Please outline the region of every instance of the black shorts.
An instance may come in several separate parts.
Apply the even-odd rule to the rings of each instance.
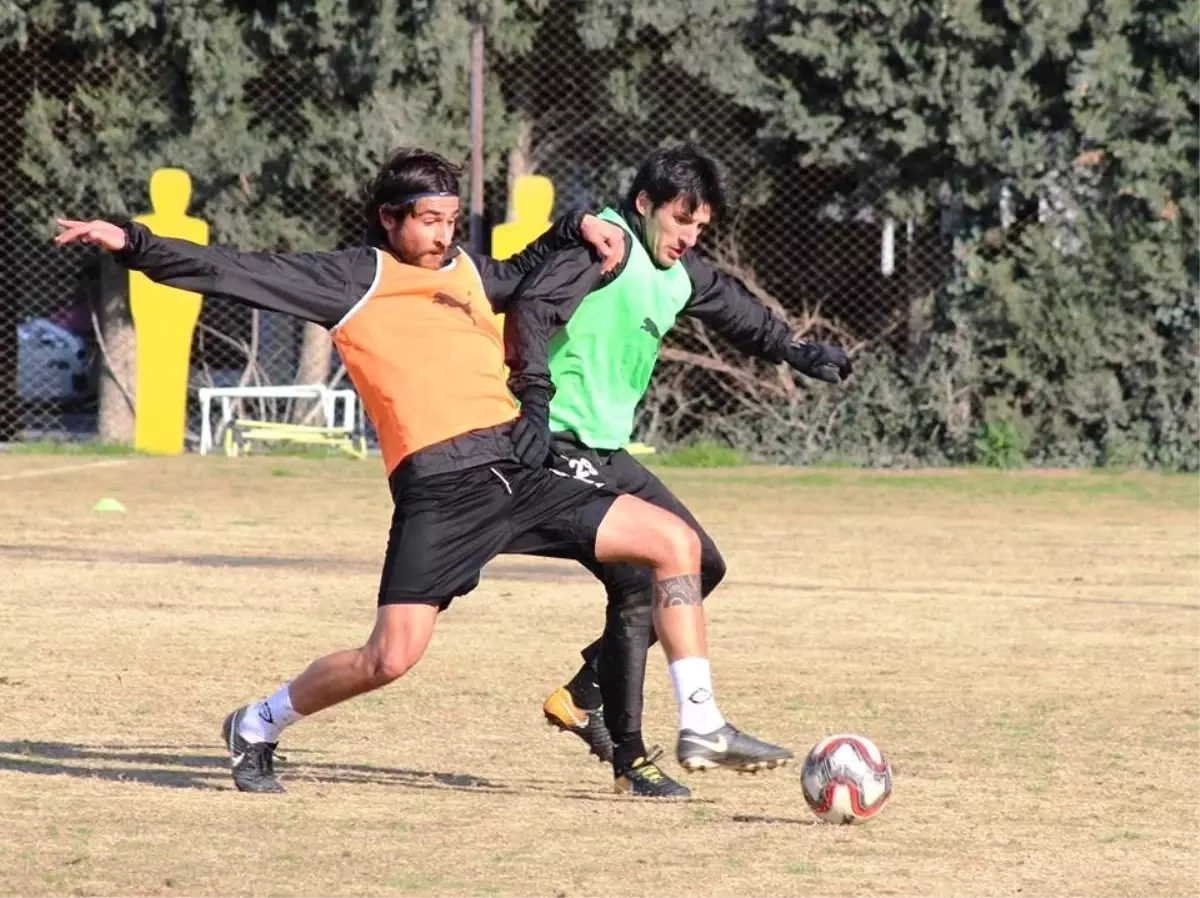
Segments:
[[[675,515],[695,531],[701,541],[701,571],[702,589],[705,597],[725,576],[725,562],[713,540],[690,511],[661,480],[625,450],[594,450],[580,443],[572,434],[557,433],[546,465],[565,477],[623,495],[631,495]],[[613,591],[631,593],[648,588],[653,578],[647,567],[624,562],[600,563],[592,551],[581,551],[579,546],[546,547],[539,542],[535,531],[515,541],[506,551],[521,554],[547,555],[578,561],[594,573]]]
[[[478,585],[482,567],[519,540],[533,549],[529,554],[593,554],[597,529],[617,496],[615,492],[543,469],[534,470],[513,462],[497,462],[489,465],[393,484],[394,511],[378,597],[379,604],[406,603],[436,604],[444,610],[454,598],[468,593]]]

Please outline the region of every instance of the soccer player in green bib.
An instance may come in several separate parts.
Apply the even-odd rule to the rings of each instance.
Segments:
[[[696,529],[702,544],[701,592],[706,597],[723,579],[726,566],[715,544],[679,499],[624,449],[631,440],[635,411],[650,382],[663,337],[681,315],[696,317],[745,352],[775,363],[784,362],[803,374],[835,385],[852,373],[848,357],[836,347],[794,339],[787,324],[758,303],[739,283],[719,273],[693,251],[704,228],[725,210],[724,178],[714,160],[690,146],[653,151],[643,163],[622,206],[598,214],[630,232],[625,261],[606,276],[588,249],[559,251],[527,276],[505,324],[511,390],[522,402],[522,415],[512,433],[517,456],[528,465],[545,464],[564,475],[629,493],[675,513]],[[581,737],[597,757],[612,762],[618,790],[645,796],[686,796],[690,792],[655,764],[661,753],[647,751],[640,730],[647,649],[655,640],[652,622],[653,585],[650,570],[631,564],[602,564],[580,558],[606,587],[609,599],[603,636],[583,650],[584,664],[573,679],[546,699],[543,711],[550,724]],[[668,665],[680,708],[677,760],[687,770],[726,767],[748,772],[776,767],[792,760],[792,752],[739,731],[724,720],[714,700],[708,659],[685,657]]]

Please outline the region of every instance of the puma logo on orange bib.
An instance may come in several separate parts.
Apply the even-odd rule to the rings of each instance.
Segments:
[[[461,253],[438,271],[407,265],[379,250],[375,284],[333,330],[334,342],[376,431],[388,473],[416,451],[470,431],[494,427],[514,419],[519,411],[507,387],[502,329],[486,296],[478,273],[468,256]]]

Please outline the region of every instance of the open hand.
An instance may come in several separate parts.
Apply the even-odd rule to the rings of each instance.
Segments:
[[[100,246],[108,251],[115,252],[125,248],[127,240],[125,231],[122,227],[103,220],[81,221],[65,219],[56,219],[56,223],[64,230],[54,240],[57,247],[73,243],[81,243]]]
[[[580,228],[582,238],[595,249],[602,259],[602,273],[609,273],[621,263],[625,255],[627,233],[620,226],[589,214],[583,217]]]

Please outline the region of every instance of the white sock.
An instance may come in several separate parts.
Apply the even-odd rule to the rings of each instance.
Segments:
[[[725,721],[716,703],[711,680],[710,661],[705,657],[685,657],[669,664],[669,670],[675,690],[680,714],[680,729],[687,729],[700,734],[712,733],[724,725]]]
[[[238,734],[249,743],[267,742],[277,742],[283,729],[298,720],[303,716],[292,707],[287,683],[275,693],[266,699],[251,705],[243,716],[238,728]]]

